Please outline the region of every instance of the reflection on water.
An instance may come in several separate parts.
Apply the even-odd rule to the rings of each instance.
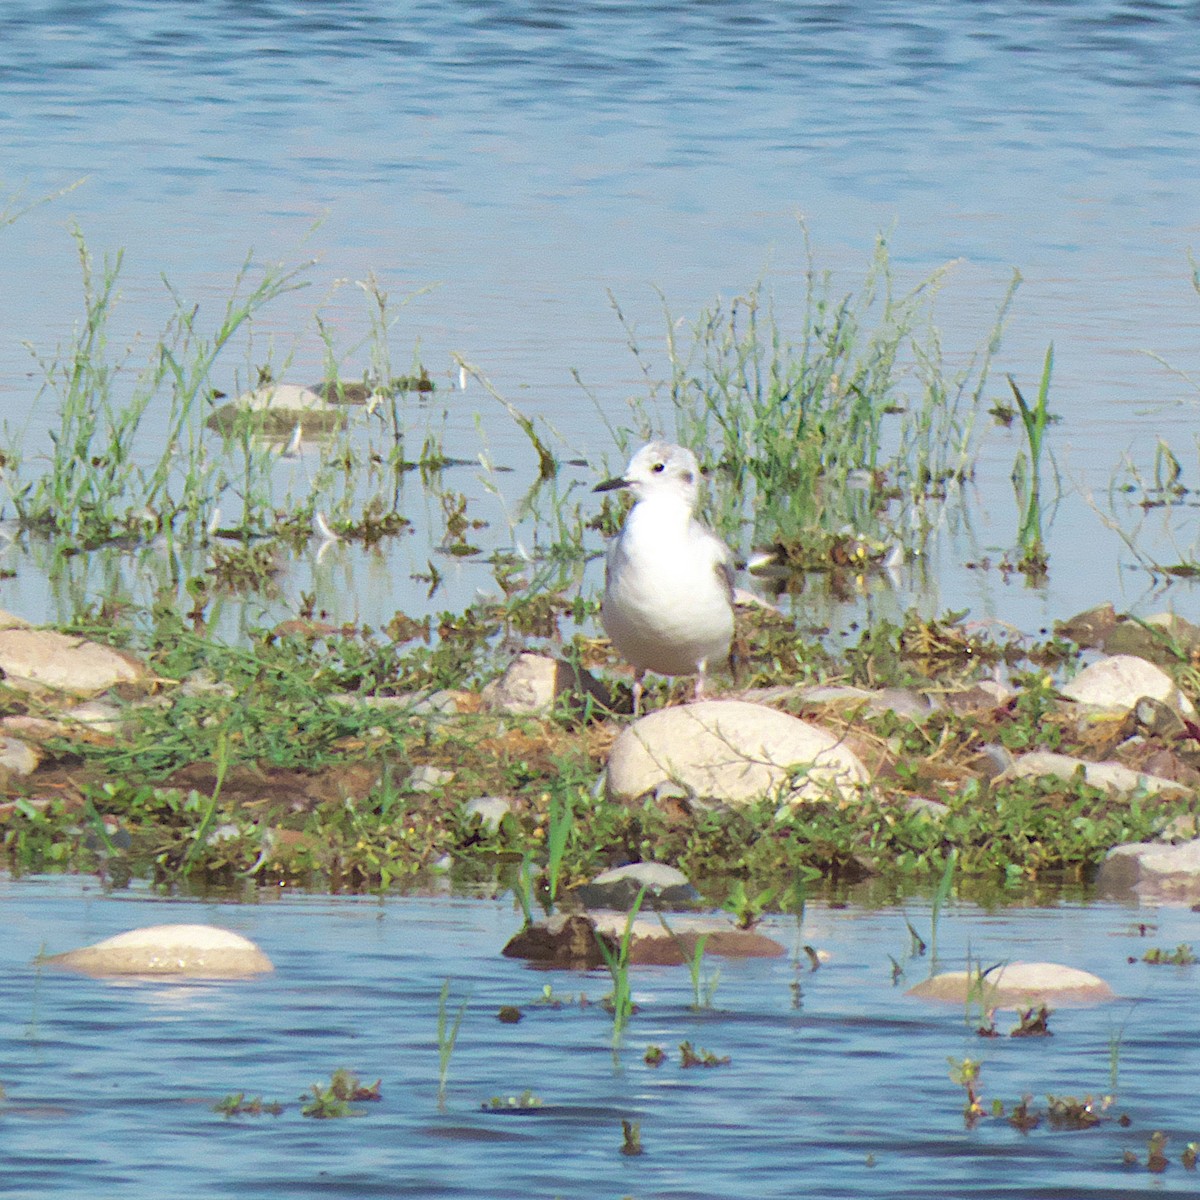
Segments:
[[[974,530],[948,545],[934,581],[906,577],[896,606],[918,595],[928,609],[969,604],[1030,629],[1102,597],[1152,609],[1146,574],[1121,568],[1129,553],[1095,513],[1126,449],[1146,469],[1161,435],[1178,450],[1190,486],[1196,486],[1191,387],[1143,350],[1200,377],[1187,254],[1200,218],[1195,87],[1200,65],[1196,7],[1153,3],[795,4],[748,12],[743,5],[389,4],[352,0],[318,10],[297,0],[188,6],[117,0],[79,5],[14,0],[0,15],[5,185],[30,200],[83,179],[78,188],[0,230],[0,415],[35,454],[54,418],[23,339],[47,353],[80,316],[78,268],[64,226],[76,219],[96,251],[128,251],[113,346],[160,329],[169,308],[161,271],[206,315],[219,304],[251,245],[263,259],[318,257],[310,288],[281,299],[213,381],[227,391],[269,357],[306,383],[320,376],[324,350],[310,318],[320,305],[354,376],[368,313],[354,281],[374,272],[394,297],[436,284],[407,308],[392,337],[397,361],[407,362],[414,341],[438,383],[451,386],[454,350],[480,366],[505,396],[562,430],[565,455],[621,460],[593,403],[571,377],[578,370],[608,421],[628,420],[627,400],[646,391],[605,297],[611,290],[647,345],[662,337],[658,288],[681,315],[768,275],[786,316],[804,285],[803,214],[818,254],[849,285],[860,278],[876,231],[889,230],[896,259],[913,281],[947,260],[961,259],[937,312],[949,354],[964,354],[983,334],[1013,266],[1027,278],[997,367],[1033,384],[1048,341],[1057,347],[1052,405],[1065,419],[1050,435],[1068,493],[1050,530],[1051,580],[1046,594],[960,567],[1012,546],[1018,517],[1009,482],[1017,434],[993,430],[983,444]],[[503,488],[510,505],[536,473],[530,447],[497,405],[477,389],[448,394],[449,452],[472,458],[482,448],[517,471]],[[339,616],[421,608],[426,545],[394,553],[374,578],[356,565]],[[67,615],[61,590],[49,605],[41,571],[21,559],[21,578],[4,589],[26,616]],[[1195,544],[1189,510],[1143,537],[1163,562],[1184,556]],[[486,568],[451,563],[443,603],[456,608],[490,577]],[[500,545],[511,540],[502,511],[472,477]],[[314,586],[309,565],[287,579],[288,601]],[[1118,502],[1117,517],[1132,526],[1138,514]]]
[[[891,956],[902,961],[910,984],[930,971],[926,959],[906,959],[910,938],[900,911],[809,907],[803,938],[831,954],[826,966],[797,973],[791,958],[723,963],[713,1011],[694,1013],[685,969],[635,969],[636,1013],[617,1070],[609,1049],[610,1020],[598,1004],[550,1009],[534,1004],[547,981],[558,994],[604,995],[609,976],[537,972],[498,954],[518,920],[507,901],[290,897],[242,906],[101,893],[77,880],[0,881],[5,926],[0,1001],[9,1018],[2,1031],[5,1196],[287,1195],[808,1197],[998,1197],[1192,1195],[1195,1180],[1177,1161],[1194,1128],[1194,980],[1190,971],[1133,963],[1147,947],[1197,940],[1199,916],[1186,910],[1134,911],[1111,905],[945,912],[938,933],[946,967],[975,960],[1053,959],[1102,974],[1122,998],[1111,1005],[1053,1012],[1050,1039],[978,1039],[957,1007],[926,1008],[893,986]],[[255,939],[275,960],[275,974],[240,983],[123,984],[37,971],[30,963],[41,946],[56,952],[145,922],[217,923]],[[1040,1127],[1022,1134],[1001,1119],[963,1128],[963,1092],[950,1081],[947,1059],[981,1058],[980,1094],[1010,1106],[1024,1095],[1102,1095],[1113,1090],[1111,1045],[1118,1045],[1117,1111],[1131,1118],[1077,1134]],[[298,1096],[340,1066],[381,1082],[382,1100],[346,1122],[301,1118]],[[447,1112],[437,1112],[436,1017],[440,988],[450,978],[452,1007],[466,996],[467,1012],[450,1066]],[[210,1110],[215,1101],[239,1091],[284,1103],[283,1115],[225,1119]],[[1142,1156],[1153,1130],[1167,1132],[1170,1169],[1162,1176],[1120,1166],[1125,1148]],[[482,1102],[529,1088],[544,1105],[522,1119],[480,1111]],[[733,1059],[727,1068],[681,1071],[676,1047],[683,1040]],[[645,1155],[621,1157],[621,1119],[640,1120]],[[668,1060],[657,1069],[641,1061],[647,1044],[662,1045]],[[795,926],[777,918],[768,929],[791,948]],[[519,1026],[495,1019],[504,1003],[524,1008]],[[928,909],[914,904],[907,914],[918,928],[928,928]]]

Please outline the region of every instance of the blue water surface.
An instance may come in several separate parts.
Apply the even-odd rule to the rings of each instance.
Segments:
[[[962,967],[964,960],[1050,959],[1097,972],[1118,991],[1114,1003],[1053,1012],[1050,1038],[979,1039],[961,1006],[930,1006],[902,994],[932,970],[927,958],[909,958],[910,936],[900,911],[811,906],[800,938],[829,956],[816,972],[794,958],[797,929],[781,918],[763,927],[790,949],[783,959],[722,962],[712,1010],[695,1013],[686,968],[634,968],[635,1014],[615,1063],[608,1016],[597,1003],[610,987],[607,973],[540,972],[498,954],[518,922],[509,900],[282,897],[243,906],[159,898],[145,892],[105,895],[89,882],[0,881],[6,936],[0,949],[0,1082],[0,1196],[112,1197],[533,1196],[748,1199],[752,1197],[1117,1197],[1195,1194],[1195,1176],[1179,1163],[1186,1144],[1200,1137],[1196,1108],[1195,968],[1150,967],[1139,960],[1146,947],[1198,940],[1200,917],[1186,910],[1136,910],[1103,904],[989,912],[952,906],[938,923],[942,967]],[[274,974],[225,983],[96,980],[38,967],[32,960],[143,924],[204,921],[257,941],[276,963]],[[981,1059],[980,1095],[1010,1107],[1025,1094],[1044,1112],[1047,1095],[1117,1097],[1095,1129],[1017,1131],[1001,1118],[964,1125],[962,1089],[950,1080],[950,1059]],[[349,1119],[319,1121],[302,1117],[300,1095],[342,1066],[381,1086],[382,1098]],[[467,1005],[450,1066],[444,1112],[438,1110],[438,993],[450,979],[449,1016]],[[236,1091],[283,1103],[280,1116],[224,1118],[211,1105]],[[681,1070],[677,1046],[684,1040],[732,1059],[724,1068]],[[482,1103],[530,1089],[544,1102],[534,1114],[485,1113]],[[1145,1170],[1146,1147],[1155,1129],[1168,1134],[1166,1173]],[[621,1156],[621,1119],[640,1121],[644,1155]],[[520,1005],[526,1016],[517,1026],[496,1020],[501,1005]],[[569,1002],[557,1010],[536,1004],[546,985]],[[929,909],[917,904],[907,918],[929,935]],[[650,1043],[667,1052],[658,1069],[641,1061]],[[1005,1034],[1015,1019],[1000,1012],[996,1026]],[[1139,1155],[1141,1166],[1122,1165],[1125,1149]],[[893,957],[906,974],[893,984]]]
[[[243,357],[228,360],[220,386],[233,391],[268,357],[303,383],[321,375],[324,354],[311,317],[319,309],[347,352],[347,374],[368,366],[350,350],[365,333],[369,305],[355,283],[372,273],[393,298],[417,293],[392,334],[398,367],[418,355],[444,386],[449,452],[515,467],[511,480],[465,470],[451,485],[472,495],[492,522],[487,549],[514,541],[491,486],[514,503],[535,474],[532,450],[505,410],[479,387],[453,392],[455,351],[480,368],[507,399],[555,426],[559,456],[588,461],[572,478],[586,486],[621,460],[607,423],[636,425],[628,406],[647,390],[608,300],[615,297],[648,353],[662,363],[660,293],[680,317],[766,278],[785,324],[801,300],[806,231],[820,264],[855,286],[881,230],[909,283],[956,259],[936,312],[948,356],[961,358],[985,336],[1014,267],[1025,276],[988,395],[1009,400],[1004,371],[1033,391],[1048,343],[1057,351],[1051,406],[1064,418],[1049,434],[1065,495],[1048,532],[1052,577],[1041,589],[963,567],[1012,548],[1019,518],[1009,479],[1021,434],[994,428],[983,438],[970,528],[951,530],[930,559],[877,586],[876,609],[965,607],[1028,632],[1098,599],[1147,612],[1165,604],[1196,615],[1189,584],[1163,594],[1107,520],[1162,564],[1196,555],[1192,510],[1144,513],[1107,494],[1129,460],[1148,476],[1160,438],[1173,449],[1194,487],[1199,307],[1187,258],[1200,218],[1200,46],[1197,5],[1184,3],[615,3],[173,2],[11,2],[0,14],[2,184],[26,202],[78,185],[0,231],[0,417],[36,451],[55,419],[26,342],[47,356],[81,315],[79,268],[67,226],[76,222],[96,255],[126,253],[114,340],[158,332],[171,310],[162,276],[214,318],[249,250],[265,261],[316,259],[307,287],[268,309]],[[286,585],[291,606],[305,588],[348,619],[422,607],[429,540],[414,539],[376,570],[358,560],[345,575],[300,564]],[[42,569],[25,565],[0,598],[27,617],[63,616],[110,583],[82,567],[47,589]],[[447,607],[493,585],[486,566],[443,561]],[[415,520],[436,525],[441,512],[414,493],[404,504]]]

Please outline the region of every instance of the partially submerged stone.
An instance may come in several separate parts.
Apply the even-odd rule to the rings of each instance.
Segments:
[[[1044,1004],[1051,1007],[1063,1004],[1099,1002],[1115,998],[1113,990],[1104,980],[1086,971],[1057,963],[1015,961],[995,967],[981,975],[977,972],[957,971],[941,973],[909,989],[906,994],[917,998],[961,1004],[972,1002],[984,1008],[1025,1009]]]
[[[654,917],[639,914],[633,924],[629,958],[631,963],[650,965],[676,965],[693,961],[698,940],[704,937],[704,955],[727,958],[777,958],[786,954],[785,947],[774,939],[754,929],[741,929],[731,925],[726,918],[707,915],[674,915],[668,919],[669,929]],[[616,912],[598,912],[590,914],[599,933],[619,941],[626,927],[627,914]]]
[[[344,411],[310,389],[298,385],[283,383],[269,383],[240,395],[235,401],[221,406],[212,413],[206,423],[208,427],[228,435],[237,432],[243,425],[264,436],[282,438],[291,436],[298,424],[308,434],[328,433],[340,428],[347,422]]]
[[[174,977],[225,979],[241,978],[272,971],[273,966],[268,957],[250,940],[230,931],[211,926],[194,924],[168,924],[140,928],[114,936],[92,945],[41,959],[42,964],[100,977],[113,976]]]
[[[483,703],[489,710],[517,714],[546,714],[561,702],[575,709],[582,707],[586,697],[591,696],[595,702],[606,708],[611,705],[611,699],[603,685],[587,671],[561,659],[524,651],[514,659],[501,678],[486,685],[482,692]]]
[[[632,907],[639,893],[645,888],[644,907],[670,910],[695,907],[701,900],[700,894],[681,871],[667,864],[656,862],[638,862],[612,869],[573,889],[572,897],[588,909],[605,908],[626,911]]]
[[[1082,648],[1088,649],[1101,647],[1107,637],[1120,621],[1113,605],[1108,601],[1062,621],[1056,622],[1053,627],[1055,635],[1070,640]]]
[[[1200,838],[1174,845],[1157,843],[1133,843],[1119,845],[1111,849],[1099,869],[1096,880],[1097,889],[1103,894],[1120,897],[1132,894],[1143,900],[1159,902],[1163,901],[1194,902],[1200,899]]]
[[[83,697],[95,695],[119,684],[135,684],[146,678],[145,668],[131,656],[95,642],[49,630],[22,628],[0,629],[0,668],[9,684],[46,688]]]
[[[1159,613],[1140,621],[1129,619],[1121,620],[1105,637],[1103,647],[1107,655],[1134,655],[1162,665],[1168,665],[1180,661],[1180,655],[1189,656],[1200,647],[1200,628],[1174,613]]]
[[[819,685],[801,689],[795,693],[797,698],[807,705],[835,708],[839,712],[861,711],[870,716],[894,714],[917,723],[925,721],[932,714],[933,706],[929,697],[912,689],[902,688],[889,688],[870,690],[848,685]]]
[[[629,963],[671,965],[692,961],[699,938],[706,935],[705,954],[730,958],[780,957],[786,953],[784,946],[758,931],[737,929],[719,917],[678,915],[670,918],[670,932],[655,918],[637,916],[632,927]],[[525,928],[513,936],[501,951],[504,956],[529,960],[536,963],[576,969],[590,969],[605,965],[600,940],[615,954],[625,932],[628,916],[617,911],[583,914],[556,915]]]
[[[1048,751],[1034,751],[1019,757],[996,778],[999,783],[1009,779],[1049,777],[1070,780],[1081,770],[1086,784],[1117,794],[1172,795],[1184,794],[1191,789],[1176,781],[1136,771],[1118,762],[1093,762]]]
[[[1191,702],[1182,694],[1172,678],[1158,666],[1134,655],[1118,655],[1102,659],[1086,668],[1073,680],[1061,689],[1062,696],[1082,706],[1098,711],[1127,713],[1133,710],[1142,697],[1149,697],[1167,704],[1187,717],[1194,717],[1196,711]]]
[[[839,737],[817,726],[770,708],[742,701],[715,700],[664,709],[642,718],[623,730],[613,744],[605,774],[608,798],[617,802],[631,802],[669,781],[684,786],[691,795],[736,805],[775,795],[791,803],[854,796],[868,778],[866,769]]]

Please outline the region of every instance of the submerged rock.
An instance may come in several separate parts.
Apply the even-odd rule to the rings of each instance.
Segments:
[[[786,949],[772,938],[752,930],[739,930],[720,917],[683,915],[671,918],[669,931],[659,920],[638,916],[632,927],[629,958],[631,964],[673,965],[692,961],[699,938],[706,935],[705,954],[730,958],[781,957]],[[575,969],[591,969],[606,964],[599,946],[601,940],[615,953],[624,934],[628,917],[622,912],[597,912],[588,914],[557,915],[533,924],[514,935],[501,951],[504,956]]]
[[[586,670],[560,659],[524,651],[514,659],[501,678],[486,685],[482,691],[483,703],[489,710],[517,714],[545,714],[559,703],[566,703],[573,709],[582,707],[587,695],[606,708],[611,706],[611,700],[605,687]]]
[[[1062,696],[1082,706],[1103,712],[1127,713],[1135,709],[1140,699],[1147,697],[1163,702],[1188,717],[1194,717],[1196,710],[1165,671],[1144,659],[1133,655],[1117,655],[1100,660],[1087,667],[1073,680],[1061,689]]]
[[[269,959],[253,942],[233,932],[207,925],[169,924],[141,928],[106,939],[93,945],[41,959],[43,964],[95,976],[126,976],[179,977],[229,979],[246,977],[272,971],[273,966]]]
[[[1070,781],[1081,768],[1085,781],[1091,786],[1104,789],[1114,793],[1139,793],[1149,795],[1178,795],[1191,790],[1186,786],[1173,780],[1139,772],[1117,762],[1094,762],[1048,751],[1034,751],[1019,757],[996,778],[998,782],[1018,778],[1053,777]]]
[[[135,684],[146,678],[145,668],[131,656],[97,643],[53,631],[27,628],[0,629],[0,669],[10,685],[46,688],[84,697],[98,694],[118,684]]]
[[[242,394],[233,402],[223,405],[211,414],[206,423],[208,427],[222,433],[231,434],[246,426],[266,437],[290,437],[298,424],[308,434],[330,433],[346,424],[346,413],[312,390],[295,384],[269,383]]]
[[[791,803],[854,795],[868,779],[867,770],[841,739],[830,732],[785,713],[747,702],[714,700],[660,710],[638,720],[619,734],[610,753],[606,774],[607,795],[616,802],[631,802],[669,781],[684,786],[690,795],[737,805],[776,795]]]
[[[1111,850],[1100,866],[1095,884],[1101,893],[1112,896],[1136,895],[1139,899],[1158,902],[1165,901],[1193,902],[1200,899],[1200,838],[1175,845],[1156,843],[1135,843],[1118,845]]]
[[[659,862],[639,862],[612,869],[573,889],[572,896],[587,909],[605,908],[626,911],[632,907],[640,890],[645,887],[644,907],[661,909],[692,908],[701,902],[700,894],[681,871],[674,867]]]
[[[1015,961],[992,968],[980,976],[977,972],[957,971],[941,973],[909,989],[905,994],[918,998],[962,1004],[973,1001],[985,1008],[1025,1009],[1043,1004],[1050,1006],[1063,1004],[1096,1002],[1114,999],[1113,990],[1104,980],[1086,971],[1056,963]]]

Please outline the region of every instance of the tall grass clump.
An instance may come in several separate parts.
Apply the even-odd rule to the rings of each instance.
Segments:
[[[240,271],[214,331],[206,334],[199,329],[196,308],[169,289],[173,310],[161,335],[147,348],[140,366],[132,363],[132,350],[114,351],[110,333],[123,257],[119,252],[97,264],[78,229],[73,231],[82,272],[84,313],[71,342],[40,361],[45,381],[29,415],[42,414],[46,397],[56,403],[56,423],[49,428],[50,453],[33,476],[22,454],[30,429],[5,429],[5,481],[19,521],[27,528],[68,537],[80,548],[94,547],[126,535],[165,530],[190,539],[199,538],[212,519],[221,492],[239,479],[243,506],[252,506],[258,487],[257,473],[248,468],[237,473],[223,467],[203,434],[215,390],[213,369],[223,352],[260,309],[284,293],[302,286],[301,268],[267,267],[252,284],[249,260]],[[156,427],[153,450],[148,448],[143,430],[152,420]]]
[[[1015,457],[1012,480],[1021,515],[1018,538],[1023,563],[1029,566],[1045,568],[1046,558],[1043,536],[1042,465],[1046,427],[1051,418],[1048,407],[1049,388],[1053,365],[1053,343],[1047,349],[1037,395],[1032,405],[1028,402],[1012,375],[1007,376],[1016,403],[1026,437],[1026,446]]]
[[[1019,277],[1015,275],[999,306],[992,330],[959,366],[947,364],[932,312],[949,267],[943,267],[904,292],[897,288],[886,240],[880,237],[861,287],[845,294],[836,293],[831,273],[816,270],[810,253],[803,304],[792,332],[761,284],[730,302],[717,302],[680,333],[668,312],[668,378],[660,379],[631,335],[630,344],[651,387],[651,399],[680,442],[706,450],[706,466],[713,467],[714,521],[729,535],[748,523],[756,542],[811,547],[818,556],[849,529],[919,550],[960,482],[970,476],[975,454],[976,422],[990,366]],[[656,423],[640,412],[639,437]]]

